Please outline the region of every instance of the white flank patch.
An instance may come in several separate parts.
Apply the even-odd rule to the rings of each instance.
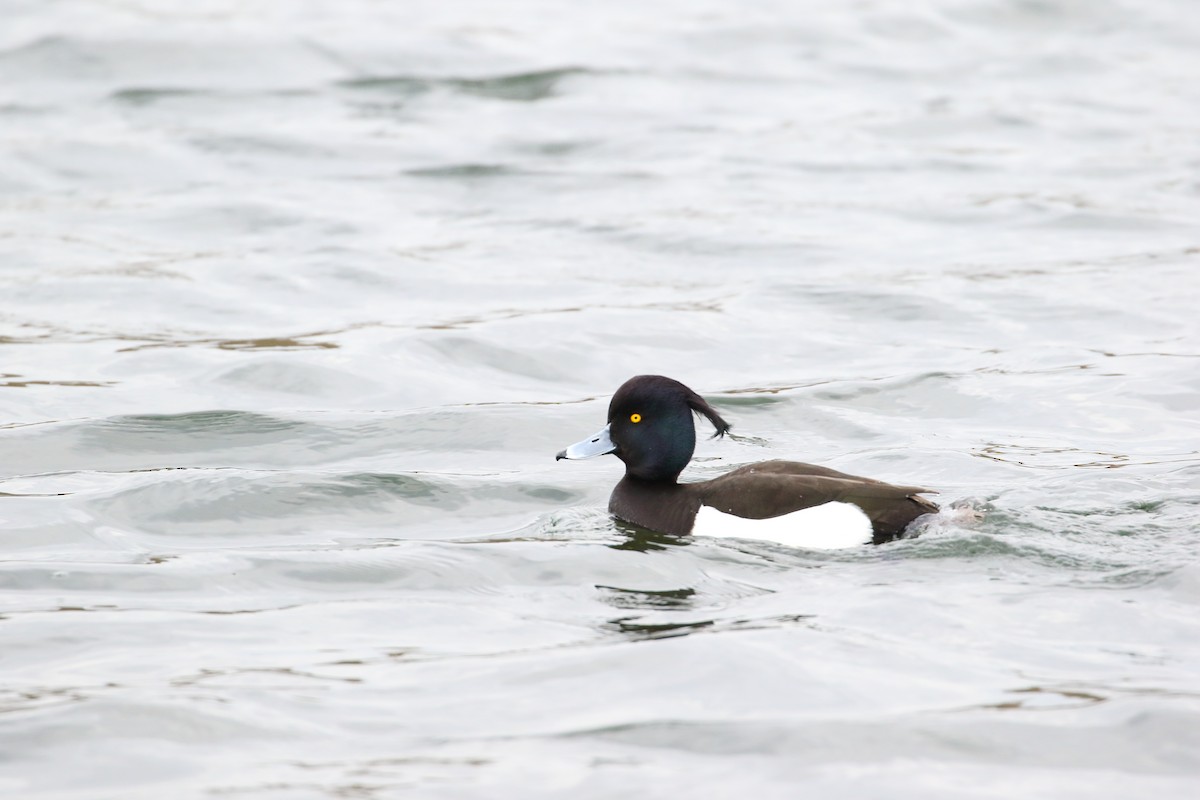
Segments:
[[[754,520],[724,513],[712,507],[702,506],[697,514],[691,535],[724,538],[758,539],[791,546],[815,549],[837,549],[860,546],[871,542],[873,533],[870,518],[854,504],[830,502],[769,519]]]

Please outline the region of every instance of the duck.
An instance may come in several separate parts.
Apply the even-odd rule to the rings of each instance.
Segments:
[[[612,492],[607,509],[618,520],[665,535],[758,539],[819,550],[884,543],[903,537],[916,520],[939,511],[939,506],[921,495],[937,492],[916,486],[896,485],[819,466],[787,460],[770,460],[742,466],[710,480],[679,483],[679,476],[692,459],[697,441],[694,417],[706,419],[716,429],[713,438],[724,437],[732,427],[703,397],[679,381],[660,375],[638,375],[624,382],[610,400],[606,425],[597,433],[558,452],[555,460],[578,460],[613,454],[625,464],[625,473]]]

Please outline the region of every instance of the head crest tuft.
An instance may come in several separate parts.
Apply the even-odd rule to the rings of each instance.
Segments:
[[[689,389],[687,397],[687,404],[695,413],[708,419],[715,429],[714,438],[722,437],[731,430],[731,425],[723,419],[715,409],[701,396]]]

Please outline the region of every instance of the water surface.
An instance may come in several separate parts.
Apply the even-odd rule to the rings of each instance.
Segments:
[[[864,3],[440,3],[43,2],[8,0],[0,46],[0,793],[29,799],[247,798],[746,797],[1187,797],[1200,777],[1200,566],[1195,543],[1200,527],[1200,157],[1200,18],[1184,0]],[[635,373],[668,373],[704,393],[734,425],[735,437],[700,443],[692,479],[765,458],[791,458],[940,489],[943,502],[970,501],[988,512],[975,527],[942,524],[890,546],[826,553],[752,542],[668,539],[614,523],[603,511],[619,462],[554,463],[553,453],[602,425],[609,393]]]

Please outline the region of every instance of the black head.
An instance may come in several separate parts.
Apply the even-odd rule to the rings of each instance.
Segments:
[[[615,454],[625,462],[628,475],[644,480],[674,482],[690,460],[695,449],[696,435],[692,414],[704,415],[716,429],[714,436],[723,436],[731,427],[702,397],[678,381],[663,376],[643,375],[629,379],[621,386],[611,400],[608,413],[609,435],[616,448]]]

